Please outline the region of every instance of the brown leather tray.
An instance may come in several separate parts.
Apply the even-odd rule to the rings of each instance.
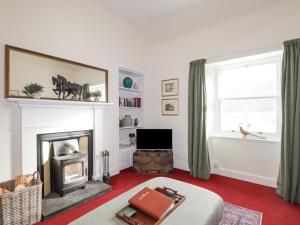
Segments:
[[[130,225],[158,225],[170,214],[181,204],[186,200],[185,196],[183,196],[177,193],[177,191],[171,189],[166,187],[162,188],[158,187],[153,190],[155,190],[167,196],[167,192],[170,192],[182,198],[177,202],[175,202],[174,206],[165,216],[158,220],[157,220],[146,214],[130,204],[125,207],[116,213],[116,215],[117,217],[125,222]],[[128,217],[125,215],[121,215],[120,212],[122,212],[127,206],[136,210],[136,212],[132,217]]]

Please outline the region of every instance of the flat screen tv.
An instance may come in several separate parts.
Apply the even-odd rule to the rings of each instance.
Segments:
[[[140,150],[172,150],[172,130],[170,129],[137,129],[136,141],[137,149]]]

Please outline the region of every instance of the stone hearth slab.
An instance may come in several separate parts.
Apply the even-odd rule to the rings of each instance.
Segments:
[[[112,187],[109,185],[100,181],[88,181],[85,189],[83,189],[77,190],[68,194],[63,197],[60,197],[57,193],[53,193],[53,192],[47,195],[42,201],[42,215],[44,220],[46,220],[58,214],[68,210],[88,201],[112,190]]]

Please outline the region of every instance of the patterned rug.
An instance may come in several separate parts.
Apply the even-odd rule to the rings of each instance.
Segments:
[[[225,202],[224,204],[224,208],[223,217],[220,222],[219,225],[261,225],[262,223],[262,213],[239,207]]]

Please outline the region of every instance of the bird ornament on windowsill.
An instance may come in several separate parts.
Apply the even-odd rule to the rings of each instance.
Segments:
[[[247,138],[247,134],[248,135],[254,136],[261,139],[266,139],[266,137],[265,137],[251,133],[245,130],[241,127],[240,128],[240,132],[243,136],[243,138]]]

